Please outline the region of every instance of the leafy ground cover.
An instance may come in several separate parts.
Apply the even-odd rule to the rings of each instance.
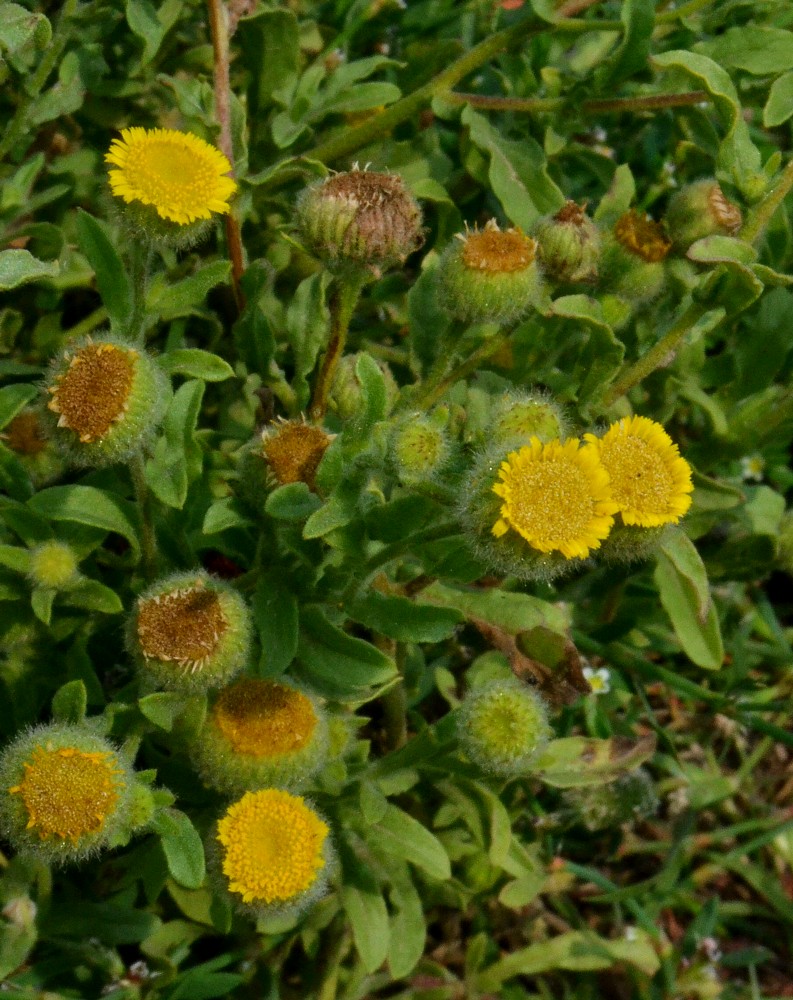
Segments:
[[[84,0],[46,6],[0,0],[0,981],[10,997],[374,999],[792,997],[793,860],[790,577],[793,572],[791,335],[790,119],[793,114],[793,11],[773,0],[583,0],[258,2],[254,0]]]

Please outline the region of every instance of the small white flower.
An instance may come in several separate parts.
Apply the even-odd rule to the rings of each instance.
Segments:
[[[606,668],[600,668],[596,670],[590,667],[585,666],[583,669],[583,674],[590,686],[593,695],[597,695],[604,694],[610,691],[610,671]]]
[[[625,927],[624,935],[624,939],[629,942],[635,942],[638,937],[638,932],[636,927],[632,926]]]
[[[750,481],[759,482],[763,479],[766,463],[764,458],[758,454],[743,456],[740,461],[741,467],[741,476],[744,481]]]

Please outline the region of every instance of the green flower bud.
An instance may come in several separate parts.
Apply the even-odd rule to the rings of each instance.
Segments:
[[[67,348],[54,362],[46,387],[50,398],[46,406],[57,418],[52,420],[51,437],[74,465],[101,466],[123,461],[143,446],[165,413],[169,395],[168,380],[153,358],[143,351],[107,336],[100,341],[86,340],[81,345]]]
[[[457,730],[458,739],[466,754],[483,769],[499,776],[506,777],[529,773],[537,753],[546,743],[552,733],[544,701],[534,690],[515,678],[507,680],[494,680],[467,694],[459,711]]]
[[[534,435],[544,441],[566,438],[567,422],[562,408],[547,395],[539,392],[515,392],[506,393],[494,404],[487,432],[491,441],[500,444],[526,443]]]
[[[0,831],[20,852],[32,855],[47,863],[67,863],[81,860],[108,845],[124,826],[133,779],[129,769],[113,746],[85,725],[52,724],[35,728],[16,738],[0,755]]]
[[[392,439],[392,456],[397,476],[404,484],[413,484],[433,479],[443,468],[450,458],[450,445],[447,432],[436,416],[425,416],[415,415],[410,418],[397,424],[394,429]]]
[[[716,179],[704,179],[687,186],[676,192],[670,201],[665,220],[675,248],[679,252],[684,253],[693,242],[714,234],[734,235],[742,226],[742,214],[739,208],[726,198]]]
[[[603,560],[616,564],[626,564],[648,560],[659,549],[666,531],[666,526],[654,527],[646,527],[624,524],[618,519],[611,533],[603,542],[599,553]]]
[[[356,366],[361,354],[344,355],[337,368],[329,399],[329,408],[345,421],[352,420],[361,415],[364,405],[362,386],[356,372]],[[389,412],[399,394],[399,388],[388,365],[378,361],[378,365],[384,377]]]
[[[601,263],[601,274],[605,284],[605,290],[638,305],[649,302],[661,292],[665,282],[664,261],[672,247],[662,225],[631,209],[619,218],[612,231],[604,235]]]
[[[243,678],[221,689],[212,704],[205,725],[195,741],[192,754],[197,770],[206,784],[224,793],[238,795],[249,789],[269,787],[299,789],[319,770],[327,756],[327,720],[316,700],[292,684],[257,678]]]
[[[52,540],[40,544],[30,551],[29,577],[34,586],[56,590],[66,589],[77,581],[79,576],[77,556],[70,546],[60,541]]]
[[[423,244],[421,210],[399,176],[356,169],[349,172],[335,174],[319,184],[308,188],[301,197],[297,206],[298,221],[303,237],[310,249],[330,267],[337,268],[347,265],[380,271],[401,263]]]
[[[441,256],[437,272],[438,287],[447,310],[457,319],[470,324],[489,321],[505,324],[514,323],[538,304],[542,299],[543,283],[536,258],[537,243],[518,229],[500,230],[494,219],[483,229],[460,234]]]
[[[538,258],[548,278],[560,283],[594,281],[597,277],[600,248],[600,234],[593,221],[586,215],[585,208],[572,201],[568,201],[556,215],[543,218],[537,224],[534,234],[538,242]]]
[[[22,464],[35,487],[41,487],[61,475],[64,470],[64,463],[49,440],[48,431],[39,408],[31,406],[24,409],[13,418],[0,433],[0,438],[8,449],[13,452]]]
[[[608,784],[572,790],[565,795],[566,803],[578,822],[591,832],[609,829],[651,816],[657,812],[659,801],[652,779],[645,769],[639,768]]]
[[[246,665],[250,654],[251,616],[243,598],[229,585],[200,570],[187,573],[178,573],[157,582],[138,598],[127,629],[127,645],[143,676],[157,686],[170,690],[189,692],[205,691],[225,683]]]

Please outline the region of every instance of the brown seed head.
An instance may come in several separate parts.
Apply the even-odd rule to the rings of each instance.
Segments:
[[[614,234],[618,242],[627,250],[648,263],[663,262],[673,245],[666,235],[663,226],[635,210],[631,209],[620,217],[614,228]]]
[[[525,270],[534,260],[538,244],[516,227],[504,231],[500,230],[495,222],[490,221],[482,231],[476,230],[462,237],[464,244],[462,257],[463,263],[468,269],[497,273],[509,273]]]
[[[708,194],[708,205],[713,218],[718,225],[732,235],[738,231],[742,224],[742,214],[739,207],[727,199],[718,183],[715,183]]]
[[[6,428],[2,436],[5,440],[7,447],[19,454],[28,455],[36,455],[43,451],[47,443],[38,414],[32,410],[25,410],[17,415]]]
[[[266,429],[262,435],[262,453],[279,486],[300,481],[306,483],[313,491],[318,466],[331,440],[330,436],[318,427],[298,421],[288,421]]]
[[[137,351],[108,343],[95,344],[89,343],[81,348],[71,357],[68,368],[55,379],[55,384],[48,390],[52,396],[47,407],[59,415],[58,426],[70,428],[78,435],[81,442],[86,443],[103,438],[115,422],[122,418],[126,410],[135,372]]]
[[[144,657],[164,661],[172,661],[195,670],[213,655],[228,626],[217,593],[198,580],[194,585],[145,600],[140,604],[137,622],[137,637]]]
[[[278,756],[300,750],[308,744],[317,724],[317,717],[311,702],[305,695],[293,688],[270,680],[248,678],[224,688],[213,706],[212,717],[215,724],[237,753],[260,757]]]

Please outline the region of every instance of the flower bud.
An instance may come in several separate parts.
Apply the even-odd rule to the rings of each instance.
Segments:
[[[544,442],[565,438],[567,425],[562,408],[547,395],[537,392],[522,392],[516,391],[504,394],[493,406],[487,433],[491,441],[500,444],[525,444],[532,437],[537,437]]]
[[[18,851],[32,855],[47,863],[67,863],[80,860],[109,844],[124,826],[126,810],[133,782],[131,773],[113,746],[84,725],[54,724],[35,728],[16,738],[0,755],[0,830]]]
[[[139,597],[130,619],[127,635],[128,646],[143,676],[157,686],[170,690],[189,692],[203,691],[222,685],[245,666],[250,653],[251,615],[243,599],[231,586],[201,571],[175,574],[157,582]]]
[[[392,456],[397,476],[402,483],[413,484],[430,480],[444,468],[450,456],[450,446],[447,432],[435,416],[414,416],[397,424],[394,429],[392,439]]]
[[[43,542],[31,550],[28,576],[35,587],[56,590],[66,589],[77,581],[79,577],[77,556],[70,546],[57,540]]]
[[[206,722],[195,743],[193,757],[197,770],[206,784],[222,792],[237,795],[247,790],[267,787],[296,789],[304,785],[320,768],[327,755],[327,723],[324,713],[314,699],[292,684],[257,678],[243,678],[221,689],[212,704]]]
[[[421,210],[399,176],[356,169],[349,172],[336,174],[304,191],[297,205],[297,214],[303,237],[310,249],[332,268],[347,266],[382,270],[403,262],[407,256],[422,245]]]
[[[658,808],[659,800],[652,779],[645,769],[640,768],[604,785],[597,785],[571,790],[565,794],[565,802],[577,821],[591,832],[615,828],[654,815]]]
[[[665,281],[664,261],[672,245],[665,233],[664,227],[635,210],[630,210],[620,217],[611,232],[604,236],[601,273],[608,291],[636,304],[649,302],[661,292]]]
[[[538,257],[545,273],[551,280],[561,283],[592,281],[597,277],[600,248],[600,234],[593,221],[586,214],[584,207],[569,199],[556,215],[543,218],[537,224],[534,234],[538,242]]]
[[[68,348],[55,360],[46,388],[50,398],[46,407],[58,418],[52,420],[51,437],[74,465],[101,466],[122,461],[142,447],[164,415],[168,400],[169,388],[167,378],[151,356],[120,341],[105,337],[100,341],[85,340],[80,346]]]
[[[218,823],[208,853],[225,889],[238,909],[255,917],[296,915],[324,895],[335,860],[328,825],[312,806],[301,797],[279,789],[263,789],[247,792],[229,807]]]
[[[509,777],[530,772],[532,763],[537,753],[547,742],[552,732],[548,719],[546,706],[539,694],[519,680],[513,678],[506,680],[494,680],[467,694],[459,711],[457,730],[458,739],[466,754],[483,769],[501,777]]]
[[[316,487],[316,474],[323,457],[333,438],[323,429],[300,420],[278,420],[268,426],[246,446],[240,457],[239,474],[241,494],[255,509],[260,510],[267,496],[275,487],[303,481],[313,492]]]
[[[329,399],[329,408],[345,421],[353,420],[361,415],[364,407],[364,401],[361,383],[356,372],[356,367],[361,353],[343,356],[337,368]],[[392,407],[399,393],[399,388],[388,365],[377,361],[384,378],[388,410]]]
[[[466,323],[491,322],[509,324],[517,321],[541,301],[543,286],[537,259],[537,243],[517,228],[501,231],[494,219],[481,231],[477,229],[459,235],[441,256],[437,273],[438,287],[447,310],[456,318]]]
[[[734,235],[742,225],[742,214],[738,206],[728,200],[715,179],[704,179],[687,186],[675,193],[670,201],[666,216],[666,223],[675,248],[683,254],[693,242],[714,234]]]
[[[31,406],[24,409],[15,416],[0,433],[0,439],[10,451],[14,453],[23,466],[35,487],[40,487],[61,475],[64,469],[62,460],[49,440],[47,428],[39,408]]]

